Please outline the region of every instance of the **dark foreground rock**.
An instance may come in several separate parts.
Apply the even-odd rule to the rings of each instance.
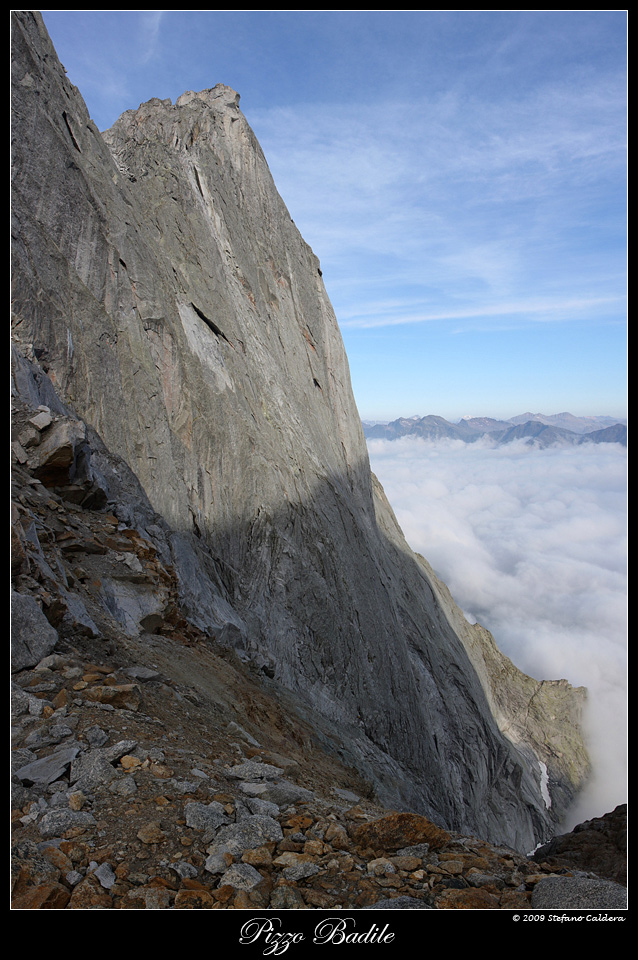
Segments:
[[[566,865],[584,870],[593,870],[600,875],[621,884],[626,885],[627,862],[627,804],[622,804],[604,816],[586,821],[576,826],[570,833],[556,837],[535,851],[534,858],[537,862],[545,861],[559,868]]]
[[[531,904],[533,908],[566,909],[623,909],[627,907],[627,893],[626,888],[612,881],[589,878],[555,877],[546,877],[537,883],[532,894]]]

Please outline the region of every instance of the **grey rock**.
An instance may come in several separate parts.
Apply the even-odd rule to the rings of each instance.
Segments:
[[[46,408],[30,419],[30,423],[34,425],[39,432],[45,429],[52,423],[51,411]]]
[[[200,788],[201,784],[197,781],[193,781],[177,778],[171,778],[168,783],[173,791],[182,795],[194,793]]]
[[[314,794],[309,790],[298,785],[285,780],[279,780],[275,782],[265,781],[265,789],[258,795],[260,799],[272,802],[282,807],[291,804],[308,801],[314,799]]]
[[[133,796],[138,790],[137,784],[133,776],[129,775],[116,780],[109,785],[110,792],[120,796]]]
[[[207,858],[204,864],[204,869],[213,875],[222,874],[228,869],[229,861],[224,854],[228,851],[222,851],[220,852],[212,852]]]
[[[55,723],[47,727],[36,730],[27,736],[25,743],[27,747],[38,747],[60,743],[64,739],[73,735],[73,729],[65,724]]]
[[[250,760],[226,770],[226,775],[234,779],[239,779],[247,781],[256,780],[271,780],[275,779],[283,773],[283,769],[270,764]]]
[[[106,863],[102,863],[93,871],[93,875],[97,878],[102,887],[109,890],[116,882],[117,878],[110,864]]]
[[[321,868],[316,864],[309,861],[307,862],[299,862],[284,868],[282,871],[282,875],[286,880],[295,881],[295,882],[317,874]]]
[[[60,589],[60,596],[65,604],[66,609],[59,628],[67,634],[96,638],[100,636],[100,631],[89,614],[83,601],[74,593]]]
[[[48,838],[62,836],[66,831],[76,827],[89,828],[96,825],[95,818],[89,812],[83,811],[73,811],[69,809],[55,809],[46,812],[43,816],[38,825],[39,832],[43,837]]]
[[[429,856],[429,844],[425,843],[420,844],[412,845],[398,850],[397,854],[401,856],[412,856],[422,858]]]
[[[249,864],[238,863],[231,866],[222,876],[220,882],[220,886],[229,885],[237,889],[249,891],[253,889],[265,880],[260,873],[253,867]]]
[[[11,590],[11,668],[13,672],[35,666],[41,660],[52,652],[58,641],[58,633],[49,623],[34,597]]]
[[[54,653],[42,659],[38,665],[38,669],[44,668],[55,671],[60,670],[68,666],[68,659],[60,654]]]
[[[179,861],[169,864],[170,869],[176,873],[183,879],[193,879],[197,877],[198,871],[194,865],[186,861]]]
[[[38,759],[37,755],[32,749],[21,747],[12,751],[11,758],[11,764],[12,774],[16,774],[16,771],[23,767],[25,767]]]
[[[241,739],[254,746],[258,746],[260,745],[256,739],[235,722],[231,721],[228,725],[228,731],[239,736]]]
[[[398,909],[402,910],[411,909],[434,909],[430,905],[420,899],[414,898],[407,896],[400,896],[395,898],[381,900],[370,906],[361,909],[380,909],[384,910],[391,909]]]
[[[271,841],[280,841],[283,837],[283,831],[278,821],[273,818],[262,815],[253,815],[253,816],[236,824],[231,824],[220,829],[215,838],[215,849],[211,852],[219,852],[222,848],[238,856],[246,849],[253,849]]]
[[[243,782],[239,785],[242,792],[252,798],[261,798],[268,788],[268,783],[264,781],[252,782]]]
[[[59,748],[48,756],[29,763],[14,771],[23,784],[30,785],[34,784],[45,785],[57,780],[64,775],[80,753],[80,747],[76,743]]]
[[[323,284],[319,261],[300,235],[276,189],[262,152],[238,104],[238,93],[223,85],[183,95],[174,103],[156,98],[125,114],[100,136],[79,93],[65,75],[37,11],[12,11],[12,38],[13,309],[14,395],[56,413],[72,401],[105,491],[135,523],[162,529],[179,583],[179,605],[188,619],[287,689],[301,717],[323,737],[339,741],[343,762],[358,769],[388,806],[417,810],[453,830],[465,830],[528,851],[553,834],[588,772],[579,724],[585,692],[531,681],[494,652],[491,635],[467,622],[425,560],[411,552],[369,464],[339,328]],[[103,601],[130,635],[139,634],[147,617],[163,615],[162,598],[139,583],[105,578]],[[546,807],[538,774],[538,760],[547,765],[553,804]],[[75,470],[82,450],[81,431],[59,450],[73,449]],[[46,362],[50,381],[35,361]]]
[[[263,815],[275,818],[279,815],[279,807],[275,802],[264,800],[258,797],[251,797],[246,799],[246,805],[252,814]]]
[[[48,809],[49,805],[44,797],[39,797],[26,815],[20,818],[21,823],[25,826],[38,820],[41,814]]]
[[[496,875],[490,874],[475,873],[467,875],[465,879],[470,886],[478,888],[487,885],[492,885],[501,891],[505,886],[505,881],[500,877]]]
[[[275,805],[269,805],[274,809],[252,809],[248,802],[240,798],[234,798],[234,809],[235,822],[239,822],[248,818],[256,814],[262,814],[276,817],[279,811]]]
[[[126,755],[133,753],[137,746],[137,741],[133,739],[124,739],[111,746],[103,748],[104,756],[108,759],[110,763],[114,763]]]
[[[87,751],[79,756],[73,762],[70,773],[70,782],[78,789],[91,792],[99,787],[108,785],[117,775],[109,754],[102,748],[98,748]]]
[[[52,795],[48,805],[52,808],[61,807],[69,807],[69,798],[66,791],[58,791]]]
[[[613,881],[597,879],[572,877],[547,877],[537,882],[532,892],[531,907],[541,909],[625,909],[627,905],[627,889]]]
[[[229,819],[223,805],[213,800],[211,803],[207,804],[196,802],[192,802],[185,805],[184,812],[187,826],[195,829],[204,831],[209,830],[215,830],[219,827],[229,823]]]
[[[21,716],[28,714],[35,717],[41,716],[43,710],[44,704],[43,700],[24,690],[12,681],[11,690],[11,715],[14,720]]]
[[[301,893],[296,887],[285,884],[280,885],[273,889],[270,900],[270,905],[271,909],[279,910],[300,909],[307,909],[307,905]]]
[[[360,797],[356,794],[351,791],[345,789],[332,787],[332,793],[341,799],[346,800],[351,803],[359,803]]]
[[[127,668],[124,672],[138,680],[145,681],[156,679],[160,677],[160,673],[157,671],[150,668],[139,665],[135,665]]]
[[[84,731],[84,737],[91,747],[102,747],[108,740],[108,734],[103,729],[96,725],[93,725]]]
[[[86,436],[86,427],[81,421],[63,418],[52,425],[47,431],[40,443],[29,451],[29,466],[37,478],[47,486],[55,487],[60,483],[64,484],[70,481],[78,449],[84,443]]]

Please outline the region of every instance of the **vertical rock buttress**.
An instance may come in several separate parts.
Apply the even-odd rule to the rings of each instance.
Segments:
[[[176,101],[154,99],[123,114],[111,129],[100,135],[79,93],[66,77],[38,13],[20,10],[13,15],[13,336],[17,351],[44,369],[61,397],[135,473],[154,507],[183,544],[195,544],[213,574],[183,575],[183,609],[214,637],[234,645],[336,726],[347,757],[369,776],[382,800],[424,813],[443,825],[527,850],[552,834],[585,776],[587,761],[578,725],[584,694],[561,681],[543,691],[499,654],[487,632],[471,628],[426,563],[410,551],[370,468],[338,325],[325,290],[318,260],[297,230],[277,192],[259,145],[238,105],[239,95],[224,85],[184,94]],[[526,719],[528,680],[536,693],[533,723]]]

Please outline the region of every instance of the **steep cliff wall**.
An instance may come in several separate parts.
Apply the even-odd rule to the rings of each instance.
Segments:
[[[42,365],[60,397],[137,476],[154,509],[168,524],[183,613],[210,636],[236,647],[313,709],[331,718],[347,756],[372,780],[384,801],[425,813],[444,826],[527,849],[552,834],[587,769],[577,722],[583,693],[561,686],[566,704],[559,721],[545,716],[549,729],[529,735],[519,707],[515,737],[503,732],[511,720],[496,706],[487,648],[476,632],[467,636],[462,616],[420,559],[410,551],[370,470],[338,326],[322,281],[319,261],[298,233],[273,183],[260,147],[238,107],[238,94],[222,85],[169,100],[152,100],[125,114],[101,136],[75,87],[67,80],[38,14],[22,10],[13,16],[13,335],[19,354]],[[537,747],[556,739],[559,722],[569,727],[570,755]],[[527,680],[512,667],[504,691],[521,690]],[[547,787],[538,760],[548,768]]]

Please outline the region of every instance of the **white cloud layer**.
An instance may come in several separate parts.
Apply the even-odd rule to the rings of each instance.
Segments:
[[[484,442],[466,444],[455,441],[430,442],[406,438],[396,441],[373,440],[368,443],[372,468],[381,481],[411,547],[428,559],[470,621],[478,621],[492,632],[500,649],[524,672],[539,679],[565,679],[590,691],[586,723],[594,777],[568,823],[569,828],[586,818],[601,815],[626,800],[626,652],[626,451],[618,443],[535,449],[522,441],[500,447]]]

